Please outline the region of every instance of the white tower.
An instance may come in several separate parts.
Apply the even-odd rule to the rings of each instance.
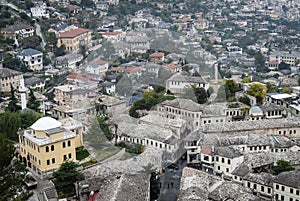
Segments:
[[[20,81],[19,92],[21,96],[21,106],[23,111],[25,109],[27,104],[26,95],[26,90],[27,90],[25,86],[23,75],[20,75]]]

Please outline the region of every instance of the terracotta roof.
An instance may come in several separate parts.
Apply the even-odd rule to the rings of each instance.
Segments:
[[[170,64],[164,65],[164,67],[170,69],[174,69],[178,68],[178,65],[171,63]]]
[[[164,56],[165,54],[161,52],[155,52],[154,54],[153,52],[150,56],[150,58],[160,58]]]
[[[123,68],[119,67],[117,68],[113,68],[112,71],[121,72],[125,72],[129,73],[132,72],[130,73],[137,72],[138,72],[142,70],[142,68],[138,67],[131,67]]]
[[[107,63],[108,62],[100,59],[96,59],[98,60],[95,60],[89,63],[97,65],[103,65]]]
[[[115,31],[113,32],[108,32],[100,33],[103,35],[119,35],[123,33],[119,31]]]
[[[185,18],[180,18],[175,21],[179,23],[184,23],[194,21],[190,18],[184,17]]]
[[[274,61],[269,61],[268,64],[273,65],[275,65],[279,63],[277,61],[273,60]]]
[[[202,146],[201,151],[201,153],[209,155],[213,154],[212,153],[212,147],[210,146]]]
[[[73,38],[82,34],[89,32],[89,30],[87,29],[82,28],[78,28],[76,29],[75,29],[63,32],[56,35],[57,38]]]
[[[95,77],[97,76],[88,75],[84,75],[76,73],[72,73],[72,74],[67,75],[65,78],[81,80],[89,80],[97,78]]]
[[[77,10],[78,9],[82,9],[78,6],[74,5],[68,5],[66,8],[71,11]]]

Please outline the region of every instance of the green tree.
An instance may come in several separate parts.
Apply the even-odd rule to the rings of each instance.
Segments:
[[[21,164],[17,159],[13,159],[14,153],[14,146],[4,137],[0,134],[0,151],[1,155],[0,160],[0,201],[26,201],[31,197],[32,193],[28,192],[25,187],[25,184],[23,180],[25,175],[27,171],[24,164]]]
[[[57,171],[53,173],[54,180],[53,181],[58,192],[59,193],[61,192],[65,194],[69,194],[74,192],[74,183],[76,183],[76,182],[84,179],[84,178],[83,174],[76,170],[77,166],[77,165],[75,162],[71,161],[67,161],[63,163]]]
[[[207,102],[208,97],[208,93],[207,92],[204,88],[200,87],[201,88],[197,87],[194,89],[194,92],[198,103],[201,104],[205,104],[203,103]]]
[[[275,175],[277,175],[282,172],[288,171],[295,170],[294,166],[293,168],[289,161],[280,160],[278,161],[277,161],[276,165],[273,169]]]
[[[31,111],[22,111],[19,113],[20,123],[20,128],[25,129],[32,125],[34,123],[43,116],[39,113]]]
[[[282,61],[278,66],[278,70],[291,70],[290,65]]]
[[[20,110],[21,108],[18,104],[17,105],[18,101],[15,95],[15,90],[11,84],[10,87],[10,96],[9,100],[10,100],[8,105],[6,109],[7,110],[11,112],[15,112]]]
[[[266,60],[262,53],[261,52],[257,52],[255,55],[255,63],[257,71],[258,72],[267,72],[269,71],[267,67],[265,66],[265,62]]]
[[[34,111],[38,112],[40,111],[39,106],[40,108],[40,104],[39,102],[36,98],[34,94],[34,91],[30,88],[29,87],[30,92],[29,93],[29,97],[27,105],[28,108],[33,110]]]
[[[109,124],[107,124],[107,120],[110,119],[106,116],[101,116],[97,117],[97,119],[99,123],[100,128],[105,136],[110,142],[113,138],[114,137],[112,132],[110,128],[109,129]]]
[[[243,96],[239,98],[239,101],[242,103],[247,104],[245,105],[251,106],[250,100],[249,97],[245,96]]]
[[[54,51],[54,55],[58,57],[58,56],[62,56],[66,54],[66,50],[65,52],[66,48],[65,45],[61,45],[58,49],[57,46]]]
[[[248,90],[247,92],[248,94],[253,96],[256,97],[257,102],[260,104],[262,103],[264,98],[265,98],[267,90],[265,86],[261,84],[257,83],[256,84],[252,84]]]
[[[20,126],[20,118],[18,113],[7,111],[0,115],[0,133],[7,138],[11,139],[12,140],[16,140],[18,139],[17,132]]]
[[[272,83],[268,83],[266,84],[267,88],[267,93],[274,93],[279,91],[278,87],[274,84]]]
[[[3,67],[8,68],[14,70],[20,70],[24,71],[26,69],[22,62],[18,59],[13,57],[13,56],[9,54],[4,58],[3,63]]]
[[[239,91],[239,88],[237,84],[234,80],[226,80],[225,85],[226,100],[227,99],[231,98],[229,97],[233,97],[235,96],[235,92]]]
[[[252,82],[250,78],[248,77],[244,77],[241,82],[244,83],[248,83]]]

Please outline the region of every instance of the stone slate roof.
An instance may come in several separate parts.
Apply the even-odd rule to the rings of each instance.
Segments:
[[[207,133],[220,132],[230,132],[247,131],[265,129],[281,128],[298,127],[300,126],[300,118],[294,117],[290,117],[292,118],[274,119],[267,119],[251,121],[228,122],[226,124],[220,123],[216,123],[206,124],[202,126],[203,132]]]
[[[273,186],[273,182],[275,178],[275,176],[272,176],[274,175],[267,173],[264,172],[260,173],[249,173],[245,176],[242,178],[245,180],[253,182],[259,184],[265,185],[271,187]]]
[[[256,201],[260,201],[261,199],[253,194],[251,190],[239,184],[237,184],[233,182],[225,182],[219,186],[213,191],[210,193],[209,194],[208,199],[211,200],[215,201],[232,200],[239,200]]]
[[[179,73],[175,74],[168,79],[168,81],[184,82],[191,83],[196,83],[207,84],[207,81],[203,78],[201,76],[197,76],[183,75],[182,73]]]
[[[21,72],[17,71],[7,68],[0,68],[0,78],[10,77],[22,74]]]
[[[277,176],[274,181],[274,183],[278,183],[281,184],[291,187],[298,188],[299,190],[300,186],[300,170],[297,170],[293,171],[283,172],[278,175]]]
[[[203,106],[189,99],[177,98],[173,100],[167,100],[161,103],[160,105],[168,106],[172,107],[189,111],[198,112],[202,110],[203,108]]]
[[[242,156],[242,155],[239,151],[234,149],[230,147],[216,147],[215,151],[215,155],[222,156],[228,158],[234,158]]]

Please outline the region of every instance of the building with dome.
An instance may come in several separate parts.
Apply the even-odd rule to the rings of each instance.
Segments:
[[[47,177],[47,176],[52,174],[55,170],[59,168],[62,163],[67,160],[72,161],[76,161],[76,148],[83,146],[83,137],[82,139],[83,126],[80,122],[72,118],[63,119],[58,121],[53,118],[49,117],[42,117],[34,123],[34,124],[24,131],[19,133],[20,160],[25,163],[28,168],[36,175],[41,178]]]

